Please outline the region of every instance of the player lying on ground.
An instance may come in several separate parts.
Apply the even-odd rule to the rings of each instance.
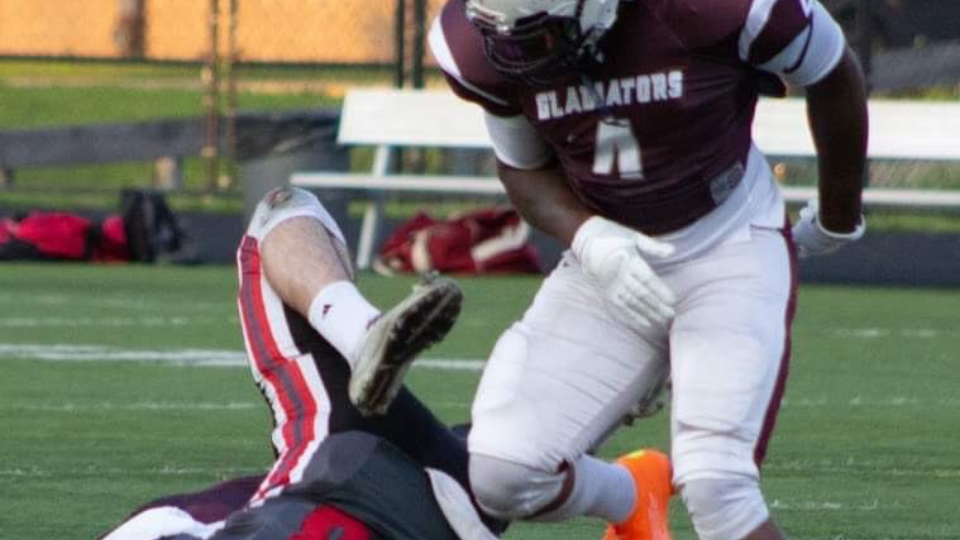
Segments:
[[[217,484],[201,491],[165,497],[143,505],[120,525],[100,540],[324,540],[335,538],[340,540],[493,539],[493,534],[471,509],[469,500],[460,498],[463,490],[449,477],[441,472],[424,469],[396,447],[383,439],[362,431],[348,431],[331,435],[322,442],[303,478],[259,505],[246,505],[264,479],[262,475],[239,478]],[[446,515],[458,513],[458,530],[453,530]],[[458,459],[466,459],[465,450],[454,449]],[[496,532],[503,530],[503,524],[493,524]]]
[[[272,440],[278,459],[250,496],[250,507],[277,508],[268,501],[331,479],[317,476],[318,461],[326,463],[335,452],[321,452],[325,441],[336,433],[364,431],[416,464],[420,475],[429,474],[432,487],[443,486],[433,497],[460,538],[490,538],[497,523],[479,515],[469,502],[465,445],[432,415],[402,384],[402,375],[415,355],[448,332],[460,310],[461,292],[452,281],[442,278],[429,279],[416,286],[412,294],[384,314],[372,306],[356,288],[344,238],[337,224],[312,194],[298,189],[280,189],[270,192],[259,205],[238,250],[240,319],[254,378],[272,410],[275,425]],[[343,472],[336,464],[320,469],[335,477]],[[390,538],[415,538],[390,532]],[[371,493],[370,504],[375,503],[379,495]],[[487,527],[477,525],[483,517]],[[394,495],[392,488],[382,495]]]

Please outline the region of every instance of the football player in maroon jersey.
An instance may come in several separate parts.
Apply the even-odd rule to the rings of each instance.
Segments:
[[[500,517],[559,521],[582,514],[609,521],[608,538],[667,539],[666,506],[672,489],[681,494],[699,537],[704,540],[782,539],[760,491],[759,473],[784,389],[796,292],[796,257],[827,254],[863,236],[861,198],[867,139],[867,110],[863,74],[839,27],[818,0],[448,0],[430,32],[430,46],[452,89],[463,98],[483,106],[502,181],[513,204],[528,221],[571,248],[544,283],[528,312],[500,338],[485,370],[472,410],[470,477],[480,505]],[[805,89],[811,131],[818,152],[819,196],[790,227],[782,196],[764,157],[751,140],[751,125],[759,95],[784,91],[783,82]],[[671,463],[652,451],[627,456],[612,464],[585,456],[636,401],[656,389],[669,369],[672,382]]]

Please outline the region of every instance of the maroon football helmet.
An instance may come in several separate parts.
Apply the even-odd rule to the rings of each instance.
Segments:
[[[601,60],[596,44],[615,22],[620,0],[466,0],[466,16],[483,34],[486,55],[492,66],[507,77],[531,83],[548,83],[574,74],[588,62]]]

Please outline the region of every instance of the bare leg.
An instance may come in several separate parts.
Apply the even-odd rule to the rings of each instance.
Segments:
[[[283,301],[309,320],[314,327],[341,353],[351,366],[356,366],[359,350],[371,322],[381,313],[367,301],[352,282],[354,275],[346,248],[340,240],[332,235],[319,220],[312,217],[299,216],[283,220],[266,235],[261,246],[263,271],[268,281]]]
[[[263,268],[268,280],[283,300],[304,316],[308,315],[311,302],[324,287],[338,281],[353,281],[355,276],[346,247],[329,233],[318,220],[308,217],[295,217],[278,224],[265,238],[261,247]]]
[[[459,287],[449,279],[431,278],[416,287],[411,295],[383,314],[366,300],[353,283],[354,271],[339,227],[313,194],[294,188],[285,188],[269,192],[258,207],[246,234],[260,242],[260,264],[266,280],[283,302],[306,318],[314,329],[341,354],[351,367],[350,398],[362,413],[382,414],[399,391],[405,371],[417,354],[445,336],[458,316],[462,297]]]

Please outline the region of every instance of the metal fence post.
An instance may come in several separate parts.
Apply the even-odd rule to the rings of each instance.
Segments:
[[[405,4],[406,0],[397,0],[396,4],[394,28],[395,46],[395,57],[394,86],[398,88],[403,88],[405,81],[405,55],[406,25],[406,13]]]
[[[236,159],[238,101],[236,67],[238,52],[237,39],[239,0],[229,0],[228,13],[227,50],[223,63],[223,75],[226,85],[224,152],[226,160],[227,170],[221,181],[220,187],[225,189],[230,187],[236,181],[238,169]]]
[[[120,57],[143,59],[145,51],[145,31],[147,23],[145,17],[145,0],[120,0],[118,18],[114,33],[114,41],[119,51]]]
[[[206,90],[204,97],[204,107],[206,111],[206,139],[202,154],[206,164],[207,184],[207,190],[211,192],[216,189],[219,173],[219,145],[220,141],[219,126],[219,102],[220,98],[219,91],[220,82],[219,73],[220,56],[219,49],[219,26],[220,4],[219,0],[209,0],[209,18],[208,25],[210,50],[203,68],[202,77]]]
[[[4,190],[12,188],[14,183],[14,172],[12,169],[4,167],[1,163],[0,166],[0,190]]]
[[[424,82],[425,36],[426,14],[426,0],[414,0],[414,33],[413,48],[412,71],[412,81],[414,88],[424,88]]]
[[[857,48],[867,80],[867,90],[869,94],[872,85],[872,73],[873,33],[874,29],[873,20],[873,4],[872,0],[859,0],[857,12],[858,38]]]

